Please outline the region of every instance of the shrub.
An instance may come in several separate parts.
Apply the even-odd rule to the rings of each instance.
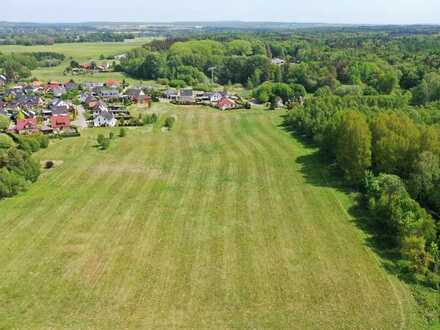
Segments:
[[[44,135],[40,135],[39,137],[38,135],[38,139],[40,144],[40,148],[44,149],[48,147],[49,145],[49,140],[48,136]]]
[[[175,117],[167,117],[165,121],[164,126],[168,128],[169,129],[171,129],[173,126],[175,122]]]
[[[5,168],[0,168],[0,198],[11,197],[22,191],[26,190],[28,184],[27,184],[25,179],[19,175]]]
[[[0,134],[0,149],[7,149],[13,146],[14,144],[14,140],[13,142],[12,138],[5,134]]]
[[[119,137],[125,137],[126,135],[126,129],[125,128],[121,128],[119,132]]]
[[[101,149],[104,150],[108,149],[108,148],[110,144],[110,139],[108,138],[104,138],[104,139],[101,144]]]
[[[434,273],[430,272],[427,276],[426,281],[429,286],[436,290],[439,290],[440,288],[440,275],[438,275]]]
[[[40,150],[40,142],[35,138],[30,138],[29,137],[28,142],[31,148],[32,152],[36,152]]]
[[[145,125],[147,125],[156,123],[158,121],[158,117],[157,114],[154,113],[150,115],[146,115],[143,119],[144,126]]]
[[[2,131],[8,129],[10,124],[10,121],[8,117],[1,115],[0,116],[0,131]]]
[[[171,86],[169,87],[178,88],[184,88],[186,86],[186,82],[182,80],[173,80],[171,81],[170,81],[169,85]]]
[[[99,134],[97,137],[97,143],[101,146],[103,143],[105,139],[105,136],[103,134]]]
[[[53,161],[46,161],[45,166],[46,169],[50,169],[54,167],[54,165],[55,165]]]
[[[115,133],[111,132],[109,134],[109,138],[111,141],[114,137],[114,134]]]
[[[158,83],[162,85],[167,85],[169,84],[169,80],[165,78],[160,78],[162,79],[158,79]]]

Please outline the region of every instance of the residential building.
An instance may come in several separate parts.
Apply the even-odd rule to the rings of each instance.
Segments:
[[[236,102],[227,97],[223,97],[222,99],[217,102],[217,108],[218,108],[223,111],[226,110],[232,109],[236,107]]]
[[[117,120],[113,114],[111,112],[107,111],[99,111],[101,112],[95,114],[93,121],[95,127],[112,127],[116,126],[117,122]]]
[[[70,127],[70,116],[68,112],[61,108],[56,108],[52,110],[52,113],[50,121],[51,121],[51,126],[53,130],[63,130]]]

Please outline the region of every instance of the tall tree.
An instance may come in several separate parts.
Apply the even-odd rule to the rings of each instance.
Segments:
[[[366,119],[364,115],[355,111],[348,111],[343,117],[339,128],[336,152],[337,163],[344,173],[347,180],[354,184],[360,183],[364,176],[366,171],[371,165],[371,150],[372,136]]]

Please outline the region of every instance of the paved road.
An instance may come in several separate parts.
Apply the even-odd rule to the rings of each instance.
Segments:
[[[85,109],[82,107],[84,106],[78,106],[78,115],[76,120],[72,122],[72,124],[80,128],[86,128],[88,127],[87,122],[85,116]]]

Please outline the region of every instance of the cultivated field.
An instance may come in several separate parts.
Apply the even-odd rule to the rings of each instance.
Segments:
[[[61,81],[66,81],[73,79],[78,82],[83,81],[104,81],[110,79],[115,79],[120,80],[125,79],[129,82],[134,82],[134,80],[124,76],[123,74],[115,72],[94,74],[78,75],[64,75],[63,72],[73,59],[81,63],[87,63],[93,60],[98,63],[103,62],[112,62],[111,60],[99,61],[100,54],[106,56],[123,54],[129,50],[139,47],[146,43],[152,39],[146,38],[139,38],[123,42],[107,42],[85,43],[72,43],[48,45],[27,46],[13,45],[4,45],[0,46],[0,52],[5,53],[10,53],[14,52],[18,53],[35,52],[55,52],[64,54],[67,58],[61,65],[49,68],[40,68],[32,72],[33,76],[44,81],[54,80]]]
[[[63,161],[54,169],[49,171],[26,193],[0,203],[0,328],[174,328],[413,329],[420,327],[414,309],[414,303],[406,286],[384,270],[376,256],[365,245],[365,236],[356,226],[346,211],[350,206],[349,198],[343,193],[327,186],[325,178],[314,163],[314,150],[306,148],[279,127],[281,114],[258,112],[221,113],[201,108],[176,109],[168,104],[156,109],[179,116],[175,128],[170,132],[162,132],[160,127],[129,130],[127,137],[114,141],[107,152],[94,148],[97,130],[88,130],[79,138],[57,141],[37,155],[40,159]]]

